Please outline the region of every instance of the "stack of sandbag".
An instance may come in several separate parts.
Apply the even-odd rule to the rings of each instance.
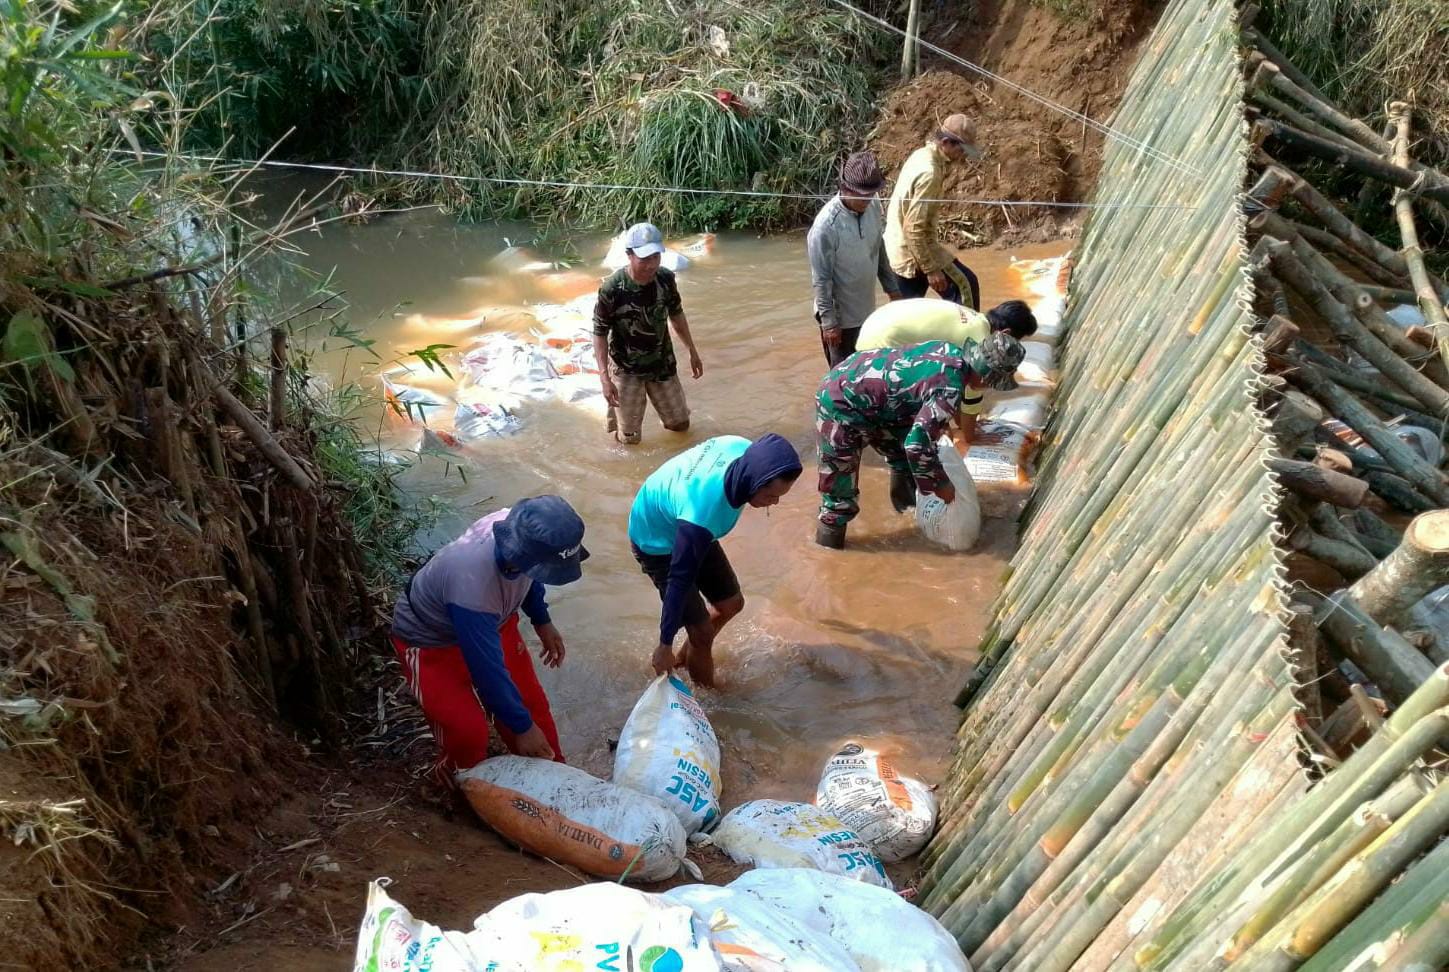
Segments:
[[[979,537],[981,526],[981,510],[974,481],[963,459],[949,438],[943,436],[938,443],[938,453],[945,472],[955,491],[955,497],[949,504],[936,495],[917,492],[915,518],[918,529],[929,540],[954,551],[965,551],[972,548]]]
[[[672,811],[688,835],[711,828],[720,816],[720,751],[717,738],[709,720],[687,686],[673,675],[660,675],[649,685],[632,710],[618,741],[613,776],[614,783],[656,798]]]
[[[1070,253],[1059,257],[1036,260],[1010,260],[1010,267],[1030,296],[1026,300],[1038,322],[1037,338],[1054,341],[1060,334],[1061,322],[1065,309],[1070,266]]]
[[[970,966],[951,935],[929,916],[890,891],[805,868],[749,872],[726,887],[687,885],[658,895],[608,883],[516,897],[479,916],[469,932],[445,931],[417,918],[389,896],[382,881],[371,884],[355,957],[354,972],[558,972],[589,969],[655,972],[970,972]]]
[[[819,938],[828,938],[846,951],[857,967],[866,972],[971,972],[970,964],[952,936],[935,919],[889,890],[812,869],[787,868],[750,871],[733,881],[728,888],[757,898],[781,917],[791,918]]]
[[[354,967],[355,972],[555,972],[586,969],[633,970],[640,972],[721,972],[726,969],[690,907],[613,883],[593,884],[545,894],[526,894],[510,900],[476,919],[474,929],[466,933],[444,931],[415,917],[388,895],[380,881],[370,886],[366,912],[360,929]]]
[[[837,818],[810,804],[765,799],[747,802],[727,813],[716,830],[705,839],[736,862],[760,868],[812,868],[888,889],[893,887],[881,861],[866,842]]]
[[[823,810],[838,819],[867,842],[882,861],[892,863],[906,859],[921,850],[934,832],[937,813],[937,802],[929,786],[914,778],[902,776],[877,752],[850,741],[826,762],[814,801]]]
[[[603,780],[562,763],[512,755],[493,757],[456,776],[467,800],[480,818],[499,834],[524,849],[600,877],[645,883],[670,878],[682,868],[686,852],[686,833],[672,810],[656,798]]]
[[[1033,454],[1040,437],[1038,430],[1026,426],[992,417],[979,420],[965,463],[973,481],[979,486],[987,485],[1023,486],[1031,484],[1033,473],[1031,462]]]

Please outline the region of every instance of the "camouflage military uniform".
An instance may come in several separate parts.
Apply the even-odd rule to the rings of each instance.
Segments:
[[[948,482],[935,445],[961,406],[975,349],[934,341],[903,348],[858,352],[826,375],[817,394],[817,424],[819,459],[820,521],[829,526],[843,526],[858,514],[858,474],[862,451],[868,445],[876,449],[893,469],[911,472],[918,486],[933,490]]]
[[[660,267],[653,282],[641,286],[632,279],[624,267],[603,280],[597,296],[593,320],[593,334],[608,338],[612,376],[619,394],[620,406],[608,410],[608,432],[619,432],[625,442],[639,442],[646,397],[652,402],[666,428],[686,428],[690,417],[682,386],[677,378],[677,365],[669,329],[671,317],[684,313],[674,273]]]

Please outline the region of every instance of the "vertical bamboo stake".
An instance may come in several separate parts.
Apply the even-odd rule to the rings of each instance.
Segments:
[[[285,411],[287,365],[286,348],[287,338],[286,329],[282,326],[278,325],[271,328],[270,382],[269,427],[274,432],[282,428]]]
[[[918,58],[917,45],[919,26],[919,10],[920,0],[910,0],[905,38],[903,45],[901,65],[901,80],[906,81],[913,77],[918,67]]]
[[[1441,357],[1449,366],[1449,325],[1444,306],[1427,272],[1414,218],[1412,198],[1403,188],[1394,191],[1394,207],[1403,243],[1402,255],[1407,265],[1421,311],[1434,333]],[[1408,105],[1402,102],[1393,102],[1389,109],[1390,117],[1396,128],[1394,147],[1394,162],[1407,168],[1409,164],[1408,150],[1411,118]]]

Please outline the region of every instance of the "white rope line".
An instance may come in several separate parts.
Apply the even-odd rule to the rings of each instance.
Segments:
[[[915,42],[928,50],[1040,104],[1090,127],[1104,135],[1199,179],[1203,178],[1203,173],[1186,162],[1169,155],[1134,137],[1097,121],[1082,113],[1053,101],[1024,86],[917,37]],[[857,8],[845,0],[829,0],[859,17],[906,38],[906,31],[883,19]]]
[[[627,191],[698,195],[716,195],[805,200],[828,200],[837,195],[748,190],[652,186],[461,175],[413,170],[267,160],[232,160],[220,156],[172,154],[155,151],[141,151],[141,156],[155,158],[175,158],[195,162],[221,163],[246,168],[278,168],[350,174],[535,187],[608,191]],[[1197,207],[1167,204],[952,198],[920,199],[918,202],[1029,208],[1033,207],[1075,209],[1154,209],[1189,210]],[[112,154],[130,156],[137,155],[133,150],[111,149]]]

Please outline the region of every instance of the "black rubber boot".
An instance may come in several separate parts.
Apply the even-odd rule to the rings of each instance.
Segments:
[[[828,525],[818,521],[815,540],[817,544],[830,549],[843,549],[845,543],[846,525]]]
[[[898,513],[902,513],[916,506],[916,490],[913,476],[909,472],[892,469],[890,480],[890,499],[894,510]]]

